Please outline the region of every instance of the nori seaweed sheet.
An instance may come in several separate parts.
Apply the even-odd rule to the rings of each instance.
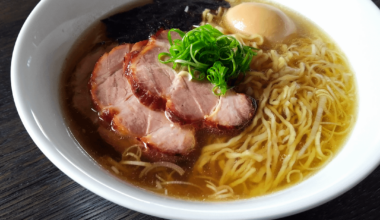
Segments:
[[[216,10],[220,7],[229,8],[230,4],[223,0],[154,0],[153,4],[148,4],[128,11],[117,14],[103,20],[102,21],[106,26],[107,36],[112,39],[116,40],[120,43],[134,43],[148,39],[148,37],[155,33],[161,28],[168,29],[177,28],[183,31],[188,31],[192,29],[193,25],[199,25],[202,20],[202,13],[205,9]],[[187,13],[184,11],[188,7]]]

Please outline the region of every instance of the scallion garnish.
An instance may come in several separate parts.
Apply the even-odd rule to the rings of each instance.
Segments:
[[[244,74],[249,68],[250,63],[254,55],[256,55],[255,48],[247,46],[244,46],[232,36],[224,35],[218,30],[210,25],[206,24],[185,33],[177,29],[171,29],[168,33],[168,39],[171,46],[168,53],[164,52],[159,54],[158,57],[161,63],[173,63],[173,69],[182,66],[186,66],[193,79],[198,80],[202,80],[205,78],[215,85],[213,89],[214,94],[219,95],[223,95],[232,87],[228,84],[229,80],[237,78],[240,74]],[[172,32],[178,33],[183,40],[178,39],[172,40]],[[163,60],[166,55],[170,59]]]

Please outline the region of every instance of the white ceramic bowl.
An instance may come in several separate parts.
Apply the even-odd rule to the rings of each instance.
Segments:
[[[332,161],[315,175],[300,184],[279,192],[258,198],[232,202],[212,203],[192,202],[166,198],[139,189],[117,179],[104,170],[85,153],[70,133],[64,122],[59,102],[58,88],[61,71],[66,55],[80,34],[103,15],[121,5],[131,4],[134,0],[42,0],[33,11],[25,23],[18,37],[12,60],[11,75],[13,95],[20,117],[31,137],[44,154],[61,170],[78,183],[95,193],[117,204],[148,214],[165,218],[186,219],[253,219],[275,218],[296,213],[319,205],[345,192],[364,178],[380,163],[380,103],[377,96],[380,92],[380,69],[378,51],[380,51],[380,12],[370,0],[320,0],[316,1],[294,0],[281,0],[280,3],[306,16],[328,33],[338,44],[347,56],[356,74],[359,93],[359,113],[356,125],[348,142]]]

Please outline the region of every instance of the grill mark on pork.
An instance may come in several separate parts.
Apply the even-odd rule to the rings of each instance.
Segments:
[[[165,116],[164,112],[160,111],[154,111],[143,105],[139,101],[133,94],[131,87],[127,79],[124,75],[124,69],[128,68],[128,63],[122,62],[129,59],[146,45],[146,42],[142,42],[135,45],[122,45],[115,48],[109,53],[107,53],[100,58],[94,69],[90,82],[92,99],[99,113],[100,118],[107,124],[112,127],[112,129],[118,136],[127,137],[133,136],[146,144],[150,148],[143,151],[149,155],[149,149],[154,149],[156,156],[157,152],[167,155],[165,158],[176,154],[185,155],[191,152],[195,146],[195,131],[193,127],[182,127],[169,121]],[[105,140],[113,146],[114,142]],[[131,52],[129,50],[136,50]],[[109,135],[104,137],[111,137]]]

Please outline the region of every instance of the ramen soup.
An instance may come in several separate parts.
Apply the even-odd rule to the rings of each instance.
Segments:
[[[141,2],[131,8],[123,8],[91,27],[79,40],[69,54],[63,73],[61,91],[66,122],[74,137],[90,156],[109,172],[130,184],[155,193],[183,199],[209,201],[218,201],[242,199],[265,195],[298,184],[324,167],[337,154],[352,130],[356,118],[357,92],[354,76],[343,53],[327,35],[312,23],[295,12],[276,4],[263,1],[217,1],[211,0],[170,3],[166,0],[157,0],[152,3]]]

